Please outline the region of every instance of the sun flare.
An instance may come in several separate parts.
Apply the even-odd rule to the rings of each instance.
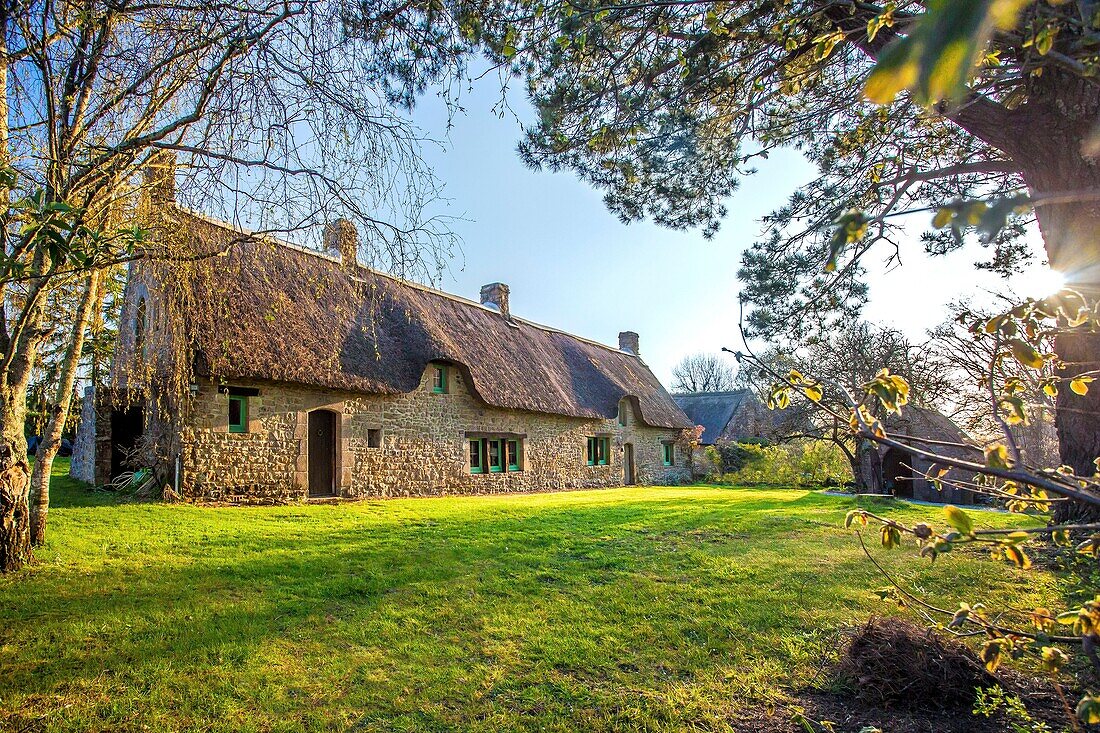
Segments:
[[[1042,298],[1055,294],[1065,287],[1066,283],[1065,275],[1044,265],[1026,273],[1021,279],[1018,289],[1021,295],[1037,298]]]

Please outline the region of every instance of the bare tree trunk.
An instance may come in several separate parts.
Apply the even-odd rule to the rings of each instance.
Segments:
[[[23,431],[23,416],[18,408],[21,402],[4,395],[4,399],[0,401],[0,573],[20,569],[30,557],[29,528],[29,510],[27,500],[29,480],[29,468],[26,457],[26,440]]]
[[[53,463],[60,447],[64,427],[69,415],[74,387],[87,331],[94,313],[102,304],[101,272],[97,270],[89,274],[83,296],[77,311],[74,329],[62,361],[46,428],[37,449],[35,463],[32,469],[30,481],[31,515],[30,541],[34,547],[44,543],[50,497],[49,492]]]
[[[0,572],[19,570],[30,558],[28,493],[29,473],[26,438],[24,430],[26,407],[26,381],[10,380],[10,374],[18,365],[13,361],[0,380]],[[7,167],[10,161],[9,151],[7,33],[11,10],[10,3],[4,0],[0,4],[0,166]],[[19,346],[19,338],[13,339],[7,317],[8,296],[6,287],[0,287],[0,341],[4,357]],[[10,204],[10,191],[5,187],[0,187],[0,205],[6,210]],[[6,227],[0,227],[0,240],[4,254],[8,254],[9,246]]]
[[[853,470],[856,476],[856,487],[857,493],[882,493],[884,489],[881,463],[876,444],[867,440],[860,440],[856,448],[856,453],[853,462]]]

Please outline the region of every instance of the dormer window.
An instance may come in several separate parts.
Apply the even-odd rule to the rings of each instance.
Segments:
[[[448,378],[447,367],[443,365],[432,365],[432,392],[438,394],[444,394],[448,392]]]

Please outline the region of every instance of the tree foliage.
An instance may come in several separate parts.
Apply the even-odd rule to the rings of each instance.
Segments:
[[[718,355],[701,353],[684,357],[673,369],[672,374],[673,378],[672,391],[676,393],[691,393],[728,391],[734,388],[736,380],[736,370]]]
[[[1092,558],[1100,557],[1100,523],[1068,521],[1062,508],[1075,503],[1100,508],[1100,483],[1095,476],[1077,475],[1071,467],[1045,465],[1023,450],[1012,427],[1031,421],[1034,407],[1027,402],[1027,382],[1018,369],[1031,370],[1047,396],[1065,390],[1087,396],[1100,372],[1069,365],[1044,347],[1057,335],[1100,327],[1100,308],[1091,307],[1081,296],[1068,291],[1042,300],[1028,300],[992,317],[970,316],[965,320],[979,353],[989,354],[989,363],[979,386],[988,399],[1001,432],[999,438],[949,446],[921,436],[892,435],[887,417],[907,411],[918,398],[905,378],[885,369],[855,388],[833,379],[821,380],[794,370],[781,375],[754,357],[747,357],[760,370],[778,378],[771,391],[770,402],[782,408],[801,395],[818,410],[837,421],[847,420],[852,436],[902,450],[927,462],[932,467],[918,473],[933,485],[963,488],[992,497],[1010,510],[1055,520],[1012,531],[982,529],[970,514],[957,507],[947,505],[942,527],[923,523],[912,525],[862,508],[851,511],[845,526],[876,527],[882,547],[894,549],[912,540],[920,557],[933,560],[963,545],[977,545],[1024,570],[1032,566],[1029,547],[1040,536]],[[1004,661],[1031,655],[1053,674],[1062,668],[1076,647],[1094,664],[1093,681],[1100,677],[1100,666],[1093,651],[1100,636],[1100,597],[1062,610],[1005,608],[989,610],[982,599],[966,599],[955,610],[934,605],[878,567],[890,583],[883,596],[917,607],[964,636],[972,632],[985,636],[981,658],[992,672]],[[1100,710],[1100,698],[1090,691],[1080,700],[1078,715],[1091,722]]]
[[[777,329],[834,323],[864,300],[858,260],[874,242],[886,242],[890,257],[902,256],[902,223],[893,214],[986,196],[1006,198],[1026,181],[1028,157],[1018,155],[1019,134],[1035,123],[1017,112],[1047,104],[1053,87],[1074,73],[1065,52],[1093,31],[1081,24],[1076,4],[1029,3],[1015,32],[963,8],[987,10],[990,3],[945,3],[967,18],[931,44],[907,37],[924,13],[925,2],[879,5],[822,0],[782,3],[763,0],[739,3],[643,3],[620,6],[597,2],[550,6],[529,36],[532,54],[521,62],[540,116],[520,147],[528,164],[570,170],[606,192],[608,206],[626,221],[647,217],[671,227],[701,226],[713,234],[725,212],[724,200],[771,150],[795,147],[817,166],[818,175],[765,220],[766,234],[746,253],[741,273],[753,331],[773,335]],[[980,33],[972,39],[964,34],[967,57],[980,53],[982,64],[967,93],[967,104],[944,103],[923,107],[910,96],[879,105],[863,97],[869,73],[888,48],[921,46],[921,53],[932,53],[968,27]],[[985,217],[979,237],[991,252],[985,267],[1008,272],[1029,252],[1020,239],[1030,215],[1008,206],[1007,217]],[[958,248],[972,227],[970,214],[925,236],[925,249],[938,254]],[[953,83],[936,83],[927,92],[954,91]],[[836,266],[832,276],[821,271],[828,261]]]
[[[860,468],[866,461],[864,453],[872,448],[866,444],[866,440],[852,432],[848,418],[818,409],[818,403],[824,396],[824,384],[838,385],[854,394],[884,369],[907,380],[922,407],[940,410],[944,404],[932,396],[944,395],[948,380],[937,353],[911,341],[897,329],[880,327],[865,321],[858,321],[811,340],[807,344],[793,350],[775,346],[742,361],[739,378],[774,406],[783,406],[773,421],[769,439],[782,442],[795,441],[811,438],[832,442],[847,458],[858,490],[872,492],[881,491],[873,471],[870,476]],[[773,396],[771,391],[776,373],[796,375],[803,389]],[[872,404],[871,408],[880,418],[886,414],[881,407]]]
[[[203,254],[156,229],[154,211],[179,203],[259,232],[319,240],[319,224],[343,215],[365,232],[361,253],[367,261],[408,277],[436,272],[453,239],[430,208],[440,189],[419,156],[423,137],[403,116],[401,90],[420,90],[443,69],[408,44],[428,11],[406,3],[379,3],[364,15],[359,5],[339,0],[248,1],[243,3],[34,0],[0,6],[0,189],[6,198],[0,214],[0,298],[4,305],[0,322],[0,570],[20,568],[27,556],[26,446],[23,434],[28,386],[47,335],[62,344],[73,342],[75,323],[55,332],[44,328],[52,290],[84,280],[86,273],[139,259],[183,261]],[[450,36],[428,35],[420,40],[441,58],[455,58]]]

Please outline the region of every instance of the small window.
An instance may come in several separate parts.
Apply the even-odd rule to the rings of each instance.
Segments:
[[[609,465],[610,443],[610,439],[606,437],[589,437],[587,440],[586,459],[587,465]]]
[[[447,367],[436,365],[433,368],[433,381],[432,392],[439,394],[448,393]]]
[[[143,297],[138,300],[134,322],[135,350],[140,353],[144,350],[145,333],[147,324],[147,307],[145,298]]]
[[[367,434],[367,448],[380,448],[382,440],[382,433],[381,429],[368,429]]]
[[[248,396],[229,395],[229,402],[228,427],[230,433],[248,433]]]
[[[506,441],[506,447],[507,469],[510,472],[521,471],[521,458],[519,440],[510,439]]]
[[[673,443],[669,442],[662,443],[663,459],[663,466],[673,466],[675,463],[675,447]]]
[[[624,427],[627,425],[626,408],[626,404],[621,402],[619,405],[618,414],[618,422],[619,426]]]
[[[476,474],[484,473],[483,441],[478,439],[469,440],[469,449],[470,473]]]

